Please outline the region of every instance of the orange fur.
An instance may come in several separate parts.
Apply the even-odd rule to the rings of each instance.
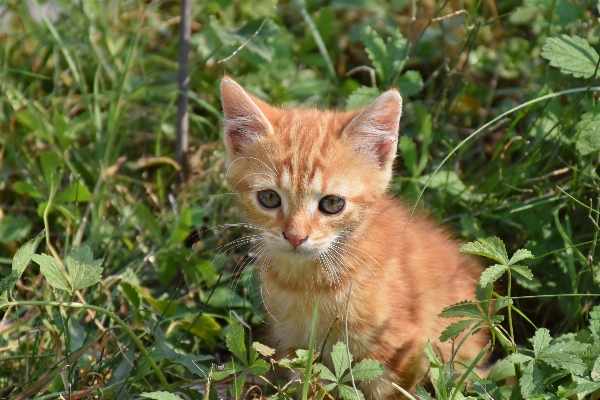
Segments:
[[[227,157],[227,176],[248,223],[259,228],[261,236],[256,243],[262,295],[269,319],[271,340],[282,356],[299,348],[308,348],[313,308],[319,291],[326,286],[319,308],[316,343],[322,343],[330,327],[338,318],[325,348],[326,361],[333,344],[345,339],[344,322],[350,282],[354,282],[348,311],[349,347],[356,361],[366,358],[379,360],[384,366],[383,378],[363,383],[361,387],[367,399],[393,399],[402,397],[388,382],[394,382],[411,391],[425,375],[429,364],[422,349],[429,339],[447,362],[452,350],[448,343],[437,343],[441,333],[451,321],[437,317],[444,307],[474,297],[475,283],[482,269],[474,258],[458,253],[459,245],[426,218],[414,216],[406,228],[410,211],[386,194],[396,153],[402,99],[396,90],[387,91],[363,110],[342,112],[301,109],[286,110],[275,108],[248,94],[230,78],[225,77],[221,84]],[[481,333],[468,339],[461,349],[459,358],[474,359],[487,342],[487,334]],[[345,200],[343,210],[332,215],[319,210],[319,201],[329,194]],[[280,196],[281,206],[267,209],[259,203],[257,192],[272,189]]]

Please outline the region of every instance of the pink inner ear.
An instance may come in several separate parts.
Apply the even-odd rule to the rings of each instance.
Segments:
[[[225,143],[229,152],[236,154],[240,154],[244,145],[262,135],[272,133],[272,127],[262,109],[269,110],[270,108],[266,103],[247,94],[241,86],[231,79],[225,77],[221,84],[221,90],[224,120],[224,129]]]
[[[353,143],[354,148],[361,153],[366,153],[378,167],[387,167],[392,163],[396,153],[399,123],[402,109],[402,100],[398,92],[394,90],[389,90],[381,95],[355,117],[345,129],[343,135],[348,137]]]

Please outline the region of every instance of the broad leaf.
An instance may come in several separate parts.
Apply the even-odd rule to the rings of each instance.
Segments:
[[[269,347],[258,342],[252,342],[252,347],[259,353],[263,356],[267,357],[271,357],[275,354],[275,350]]]
[[[588,345],[572,341],[574,342],[560,342],[544,348],[536,358],[556,368],[566,370],[575,375],[582,376],[587,372],[587,366],[579,356],[579,355],[584,353],[585,349]]]
[[[71,278],[72,291],[74,292],[93,285],[100,281],[103,269],[101,266],[103,259],[93,260],[93,254],[91,250],[87,245],[73,250],[66,256],[66,264],[70,278]]]
[[[506,361],[507,360],[513,363],[522,363],[530,361],[534,360],[533,359],[532,357],[525,355],[521,353],[513,353],[506,357]]]
[[[397,81],[401,94],[405,97],[409,97],[414,95],[418,93],[423,89],[424,85],[423,80],[419,71],[409,70],[404,73]]]
[[[440,336],[440,341],[442,342],[446,341],[450,339],[454,339],[464,331],[470,327],[474,323],[479,321],[477,320],[469,319],[455,322],[450,325],[444,330]]]
[[[576,130],[580,132],[577,138],[576,145],[577,150],[583,155],[594,154],[598,154],[600,151],[600,105],[596,105],[590,109],[587,113],[583,114],[580,121],[576,126]]]
[[[70,202],[87,202],[91,197],[91,193],[87,188],[82,182],[78,182],[70,185],[59,193],[54,200],[57,202],[61,202],[65,203]]]
[[[63,270],[59,263],[52,257],[45,254],[34,254],[32,257],[33,261],[40,265],[40,272],[45,276],[47,281],[53,288],[65,290],[72,294],[71,287]]]
[[[350,95],[347,100],[347,109],[357,109],[369,104],[379,96],[381,92],[377,88],[373,87],[362,86],[353,91]]]
[[[485,269],[482,273],[480,279],[479,286],[485,287],[493,284],[496,280],[500,278],[508,268],[506,265],[496,264]]]
[[[481,311],[476,303],[469,301],[465,301],[446,307],[439,315],[440,317],[447,318],[460,317],[473,318],[481,320],[483,316]]]
[[[550,61],[550,66],[559,67],[564,74],[573,74],[574,77],[582,77],[587,78],[591,77],[594,73],[599,56],[595,49],[591,47],[588,41],[576,35],[568,36],[564,34],[557,37],[552,37],[548,38],[545,45],[543,46],[541,55]]]
[[[337,382],[337,379],[335,375],[325,366],[322,364],[318,363],[314,365],[313,370],[314,373],[320,373],[319,378],[334,382]]]
[[[535,362],[531,361],[526,366],[523,371],[522,375],[519,381],[521,388],[521,393],[524,398],[528,398],[534,395],[540,394],[544,393],[544,389],[543,378],[542,374],[539,368]]]
[[[590,321],[590,326],[589,328],[594,338],[597,343],[600,343],[600,306],[595,306],[591,312],[589,313]]]
[[[460,252],[479,255],[490,258],[504,265],[508,265],[509,261],[504,244],[498,237],[489,237],[486,239],[480,239],[476,242],[470,242],[464,245],[460,248]]]
[[[518,265],[514,265],[509,268],[515,272],[516,272],[524,277],[529,280],[533,280],[533,274],[530,269],[526,266]]]
[[[372,63],[375,70],[380,80],[385,80],[386,76],[386,64],[388,57],[387,48],[384,41],[372,27],[367,24],[361,32],[361,39],[365,46],[365,50]]]
[[[248,360],[245,342],[244,341],[244,332],[242,326],[239,324],[235,323],[231,325],[231,330],[226,335],[225,339],[227,348],[241,361],[246,365],[248,365]]]
[[[331,354],[332,359],[334,367],[336,377],[338,381],[341,379],[345,371],[349,369],[352,362],[352,355],[349,359],[349,354],[346,345],[342,342],[338,342],[333,346]]]
[[[344,385],[338,385],[338,389],[340,397],[345,400],[364,400],[365,398],[363,394],[360,390],[356,389],[356,391],[353,387]]]
[[[535,258],[531,252],[529,250],[525,249],[518,249],[513,255],[510,260],[509,265],[513,266],[512,265],[518,262],[528,258],[531,259]]]
[[[355,381],[360,381],[373,379],[382,374],[383,372],[382,364],[379,361],[370,359],[364,359],[352,367],[352,376]],[[352,378],[348,372],[342,381],[343,382],[349,381]]]
[[[27,242],[20,247],[15,254],[12,261],[12,271],[14,275],[18,278],[20,277],[27,266],[32,256],[35,252],[39,243],[45,236],[45,232],[46,231],[42,230],[35,239],[33,239]]]
[[[545,328],[539,328],[535,333],[533,339],[533,343],[534,353],[536,357],[539,356],[540,352],[549,346],[552,339],[549,330]]]
[[[477,393],[483,398],[489,400],[502,400],[502,394],[500,390],[494,382],[485,379],[474,383],[474,388]]]

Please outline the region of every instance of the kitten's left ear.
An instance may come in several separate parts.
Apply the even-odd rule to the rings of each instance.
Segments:
[[[394,90],[388,90],[382,94],[363,110],[347,125],[341,136],[352,141],[352,144],[356,151],[362,153],[371,158],[374,163],[379,167],[384,168],[391,165],[396,154],[398,137],[399,122],[402,111],[402,99],[398,91]]]

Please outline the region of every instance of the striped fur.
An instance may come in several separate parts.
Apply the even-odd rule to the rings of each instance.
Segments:
[[[367,399],[393,399],[402,397],[389,383],[394,381],[410,391],[426,376],[428,364],[422,349],[429,339],[445,360],[450,359],[451,349],[449,343],[437,343],[440,334],[451,321],[436,317],[445,306],[474,297],[475,282],[482,270],[476,260],[459,252],[457,243],[426,218],[414,216],[406,228],[410,211],[386,194],[396,153],[402,99],[395,89],[384,93],[370,105],[359,111],[343,112],[302,109],[285,110],[273,107],[247,93],[231,78],[225,77],[221,85],[224,116],[224,132],[227,155],[227,179],[237,196],[238,203],[248,223],[259,228],[261,234],[255,241],[261,284],[260,288],[268,318],[270,336],[281,357],[291,355],[296,348],[308,348],[313,307],[321,287],[325,287],[318,315],[317,344],[321,343],[332,325],[332,333],[325,347],[325,361],[333,344],[344,339],[345,310],[351,281],[353,285],[348,311],[349,346],[355,360],[370,358],[379,360],[384,366],[384,377],[364,383],[361,387]],[[487,342],[487,334],[481,333],[468,339],[459,354],[459,358],[474,359]],[[319,200],[328,195],[335,195],[345,200],[344,208],[338,214],[328,215],[318,209]],[[258,201],[257,191],[276,190],[281,198],[281,206],[273,209],[264,208]],[[295,247],[290,237],[307,239]]]

